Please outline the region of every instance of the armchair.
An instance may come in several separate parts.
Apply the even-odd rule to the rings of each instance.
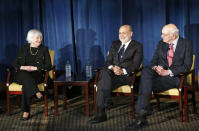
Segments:
[[[44,105],[45,103],[44,109],[45,107],[44,112],[45,116],[47,116],[48,112],[47,97],[48,81],[49,77],[52,79],[55,79],[55,73],[54,75],[55,70],[54,61],[54,52],[53,50],[49,50],[49,52],[51,59],[51,64],[53,65],[50,71],[46,71],[45,75],[44,82],[40,84],[38,84],[39,91],[43,92],[44,96]],[[22,85],[20,85],[16,83],[11,81],[11,76],[13,68],[9,68],[7,69],[8,73],[6,83],[6,91],[7,107],[8,115],[10,116],[11,113],[10,108],[10,95],[22,95]]]
[[[119,87],[119,88],[112,90],[112,93],[116,93],[116,96],[120,96],[118,95],[123,94],[126,96],[131,96],[132,108],[131,106],[132,110],[132,119],[136,118],[135,117],[135,109],[134,94],[134,90],[136,76],[137,77],[141,76],[142,65],[141,63],[140,68],[137,72],[132,72],[131,77],[132,77],[131,81],[131,85],[124,85]],[[96,99],[97,89],[97,85],[96,85],[98,80],[99,74],[99,69],[96,70],[96,75],[94,79],[94,111],[96,116],[97,114],[97,110]]]
[[[155,97],[157,101],[157,106],[159,111],[160,107],[160,99],[158,98],[164,98],[177,99],[179,104],[179,114],[180,122],[183,122],[183,92],[184,90],[184,101],[185,111],[184,109],[185,113],[185,122],[188,122],[188,116],[187,103],[186,99],[187,101],[187,92],[188,88],[187,88],[188,86],[184,84],[186,83],[185,80],[187,80],[187,84],[189,85],[193,85],[193,80],[195,73],[194,75],[195,70],[194,72],[195,55],[193,55],[193,61],[192,66],[190,71],[185,73],[181,73],[179,76],[180,78],[180,83],[178,87],[178,88],[169,89],[169,90],[163,92],[155,93],[153,91],[152,97]],[[192,96],[193,97],[194,97],[193,93]]]

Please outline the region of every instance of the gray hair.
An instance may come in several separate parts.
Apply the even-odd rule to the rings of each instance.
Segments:
[[[173,34],[175,34],[179,35],[179,29],[177,28],[175,28],[171,30],[172,35]]]
[[[35,29],[32,29],[28,31],[26,39],[28,42],[28,43],[32,43],[33,42],[33,38],[38,36],[42,38],[43,38],[42,34],[39,30]]]
[[[179,36],[179,30],[175,24],[168,24],[163,27],[163,28],[167,28],[171,34],[175,34],[175,35]]]

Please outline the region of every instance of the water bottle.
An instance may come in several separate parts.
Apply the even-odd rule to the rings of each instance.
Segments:
[[[71,77],[71,66],[69,62],[69,60],[67,60],[67,62],[65,66],[65,71],[66,75],[65,73],[66,77],[67,78]]]
[[[91,78],[92,76],[92,68],[89,61],[87,61],[86,68],[86,78]]]

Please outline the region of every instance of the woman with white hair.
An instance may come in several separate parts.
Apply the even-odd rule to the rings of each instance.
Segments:
[[[41,32],[40,31],[35,29],[32,29],[28,32],[26,40],[28,41],[28,44],[23,45],[19,51],[15,60],[13,64],[13,66],[16,70],[15,79],[14,79],[18,84],[23,85],[22,90],[22,107],[23,115],[22,120],[28,120],[30,117],[30,101],[31,97],[35,95],[38,99],[42,99],[43,95],[39,92],[37,85],[43,81],[44,77],[44,71],[50,69],[52,65],[51,66],[51,61],[48,49],[49,48],[41,44],[42,42],[43,37]]]

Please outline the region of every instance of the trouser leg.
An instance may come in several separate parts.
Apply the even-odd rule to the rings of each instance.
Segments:
[[[149,108],[150,104],[150,100],[152,92],[152,85],[153,79],[156,75],[157,76],[155,72],[152,69],[148,68],[144,68],[142,72],[141,78],[140,80],[140,84],[139,88],[138,97],[136,108],[136,114],[140,114],[142,110],[142,113],[144,109],[145,111]]]
[[[15,80],[16,82],[22,85],[22,111],[27,112],[31,111],[30,110],[30,106],[29,108],[30,102],[31,97],[37,93],[38,91],[39,93],[39,91],[37,87],[37,83],[38,85],[36,78],[32,77],[35,75],[32,76],[33,73],[31,73],[24,71],[20,71],[22,72],[17,72]],[[39,79],[39,76],[38,77]]]
[[[179,84],[179,78],[177,77],[163,76],[159,76],[155,71],[150,68],[144,68],[142,72],[140,84],[139,88],[138,99],[136,107],[136,114],[141,114],[139,113],[143,110],[149,111],[150,105],[150,98],[152,94],[152,91],[157,92],[159,92],[164,91],[169,89],[174,88]]]
[[[100,69],[99,80],[97,84],[98,89],[97,92],[97,104],[98,112],[99,114],[103,113],[101,114],[105,113],[105,101],[108,101],[106,100],[111,99],[111,94],[112,88],[111,90],[112,84],[112,80],[111,75],[112,77],[112,72],[110,70],[106,69],[102,69],[101,71]]]
[[[131,77],[127,76],[120,76],[114,75],[114,74],[111,70],[107,69],[103,68],[105,69],[101,69],[100,72],[99,76],[99,80],[97,84],[98,89],[97,94],[97,107],[102,111],[104,111],[105,107],[109,105],[112,101],[111,97],[111,93],[113,89],[117,88],[122,85],[130,85],[131,79]]]

